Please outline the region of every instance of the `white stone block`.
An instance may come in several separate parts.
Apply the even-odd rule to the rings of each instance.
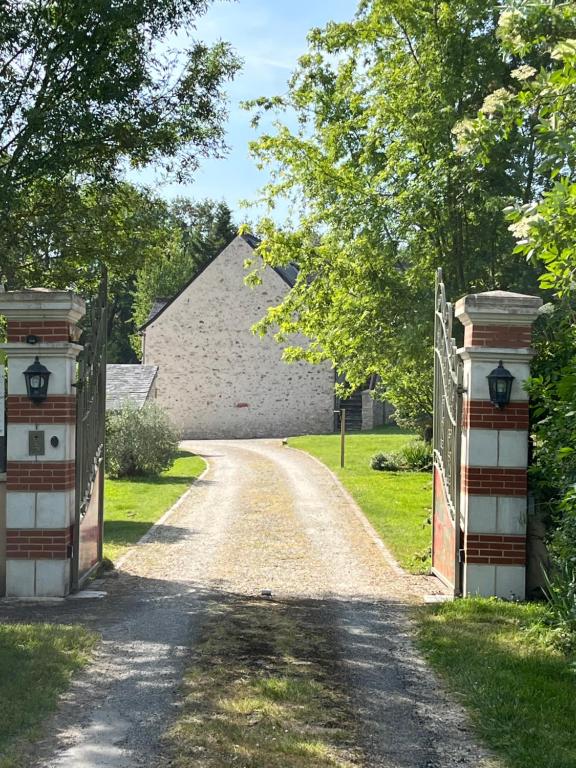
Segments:
[[[495,529],[492,529],[497,533],[515,535],[525,535],[527,523],[527,499],[524,497],[508,497],[500,496],[497,501],[497,523]]]
[[[72,387],[75,373],[75,361],[64,355],[56,356],[47,353],[43,355],[43,350],[39,348],[31,348],[30,353],[23,356],[13,354],[9,356],[8,367],[8,392],[13,395],[27,395],[24,372],[34,361],[36,354],[39,358],[40,362],[46,366],[51,373],[48,388],[48,394],[55,395],[70,394],[74,391]]]
[[[36,596],[43,597],[63,597],[67,595],[69,591],[69,581],[70,565],[68,560],[38,560],[36,563]]]
[[[499,364],[499,358],[493,361],[469,360],[465,360],[465,370],[467,371],[468,389],[468,398],[475,400],[489,400],[488,374]],[[530,367],[528,363],[521,363],[509,361],[503,359],[504,366],[515,378],[512,385],[511,398],[512,401],[527,401],[529,398],[528,393],[524,390],[522,385],[529,375],[530,371]]]
[[[465,564],[464,569],[464,581],[463,590],[464,596],[491,596],[495,594],[496,584],[496,566],[492,565],[474,564]]]
[[[469,466],[482,467],[493,467],[498,466],[498,431],[494,430],[473,428],[468,431],[468,449],[467,462]]]
[[[70,524],[71,508],[73,500],[73,492],[65,491],[53,491],[51,492],[38,492],[36,506],[36,526],[39,528],[65,528]]]
[[[498,466],[505,467],[526,468],[528,461],[528,432],[525,430],[499,430],[498,435]]]
[[[471,533],[490,533],[496,531],[497,521],[497,497],[468,495],[468,509],[467,530]]]
[[[524,600],[525,596],[525,588],[526,574],[524,566],[498,565],[496,568],[496,596],[505,599],[513,599]]]
[[[12,491],[7,491],[6,496],[6,524],[7,528],[34,528],[36,524],[35,520],[36,500],[36,495],[34,492]]]
[[[33,597],[35,594],[35,561],[29,560],[6,560],[6,597]]]

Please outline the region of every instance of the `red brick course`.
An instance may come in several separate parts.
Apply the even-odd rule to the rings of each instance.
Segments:
[[[41,404],[35,404],[25,395],[7,395],[7,419],[9,424],[67,424],[74,423],[76,419],[76,396],[72,395],[50,395]]]
[[[68,559],[70,555],[70,546],[72,542],[73,526],[62,529],[6,529],[6,558],[11,559]]]
[[[7,477],[6,486],[7,490],[20,491],[59,491],[73,489],[75,485],[75,460],[43,462],[13,461],[7,461]]]
[[[41,321],[38,320],[34,321],[8,321],[8,326],[7,330],[8,342],[25,343],[27,335],[33,335],[38,336],[41,342],[49,343],[68,342],[72,340],[73,329],[68,322],[59,320],[49,320]]]
[[[513,565],[526,565],[526,537],[518,535],[476,534],[468,534],[466,538],[466,562],[478,564]]]
[[[477,325],[468,325],[465,329],[465,337],[464,342],[465,346],[488,347],[519,348],[531,347],[532,337],[532,325],[523,326]]]
[[[523,469],[516,469],[493,467],[478,467],[462,466],[463,488],[468,494],[481,495],[512,496],[527,496],[527,471]]]
[[[463,428],[506,429],[529,429],[529,406],[527,401],[510,403],[502,409],[495,406],[488,400],[465,400],[463,408]]]

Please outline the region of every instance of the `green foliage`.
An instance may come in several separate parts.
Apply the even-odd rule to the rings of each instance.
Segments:
[[[393,453],[377,453],[371,458],[370,465],[372,469],[380,471],[430,471],[432,467],[432,446],[422,440],[414,440],[404,445],[397,451]]]
[[[433,285],[435,268],[443,266],[450,300],[467,292],[494,289],[524,290],[535,286],[536,269],[519,254],[510,255],[514,242],[501,208],[512,198],[522,198],[535,173],[528,140],[518,133],[510,135],[488,153],[489,169],[456,150],[453,128],[458,119],[475,115],[492,87],[507,87],[514,64],[501,56],[496,35],[497,2],[459,0],[449,3],[415,0],[365,0],[351,23],[332,23],[309,34],[309,50],[291,79],[288,96],[252,101],[256,122],[265,110],[297,115],[298,130],[278,123],[275,131],[254,142],[251,149],[259,166],[270,169],[271,181],[262,193],[271,210],[281,198],[290,201],[299,220],[279,227],[270,216],[262,219],[257,228],[264,241],[259,250],[266,263],[279,264],[292,260],[301,266],[297,284],[279,307],[272,307],[257,329],[287,335],[302,331],[312,342],[304,348],[296,344],[284,354],[287,359],[330,360],[353,387],[360,386],[369,374],[379,374],[388,399],[397,407],[400,420],[415,425],[430,417],[432,374]]]
[[[107,415],[106,434],[106,468],[109,475],[114,478],[147,475],[155,475],[170,467],[177,455],[179,438],[178,433],[163,410],[155,404],[147,404],[139,409],[129,401],[120,410],[111,412]]]
[[[399,471],[401,467],[399,462],[398,453],[384,453],[380,452],[373,455],[370,461],[371,468],[378,471]]]
[[[551,616],[548,622],[556,629],[556,640],[562,648],[569,649],[576,647],[576,555],[573,550],[571,558],[563,562],[552,575],[545,574],[546,586],[546,595],[550,608]]]
[[[576,365],[575,309],[576,235],[574,224],[576,209],[576,141],[576,6],[572,3],[556,3],[545,0],[522,0],[507,3],[500,18],[499,32],[504,54],[514,60],[513,80],[505,91],[497,91],[488,97],[476,120],[460,126],[461,150],[483,162],[490,151],[511,134],[522,135],[529,142],[539,183],[532,182],[524,198],[517,198],[509,208],[510,228],[517,240],[516,253],[545,267],[540,282],[542,288],[552,293],[553,300],[538,325],[536,337],[537,355],[529,388],[532,399],[534,462],[531,474],[539,514],[549,526],[551,551],[556,557],[558,574],[563,574],[550,590],[557,607],[564,601],[574,610],[573,559],[576,548]],[[576,622],[565,616],[564,627],[575,632]]]
[[[0,282],[12,287],[36,284],[63,287],[85,283],[97,270],[99,260],[124,274],[162,241],[156,225],[159,213],[157,201],[118,181],[124,169],[152,164],[178,180],[189,179],[202,156],[219,155],[224,150],[223,135],[224,110],[223,85],[240,66],[227,44],[220,42],[211,47],[187,37],[186,48],[174,49],[177,32],[194,26],[194,21],[208,6],[207,0],[133,0],[117,3],[70,3],[8,0],[0,8],[0,246]]]
[[[405,469],[413,471],[431,471],[432,467],[432,446],[422,440],[416,440],[407,444],[400,449],[398,454],[402,464]]]

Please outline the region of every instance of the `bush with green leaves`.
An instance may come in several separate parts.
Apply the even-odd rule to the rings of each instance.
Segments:
[[[415,471],[431,471],[433,461],[432,452],[432,446],[428,443],[422,440],[414,440],[401,448],[398,452],[398,456],[404,469]]]
[[[164,411],[156,404],[148,404],[141,408],[136,407],[133,403],[127,403],[119,410],[110,412],[107,416],[106,431],[106,470],[111,477],[138,476],[158,474],[171,466],[178,453],[179,434]]]
[[[430,471],[432,467],[432,447],[423,440],[414,440],[393,453],[377,453],[371,459],[371,468],[380,471]]]
[[[546,586],[545,590],[550,609],[551,618],[550,623],[556,628],[558,644],[566,650],[572,650],[576,645],[576,555],[564,561],[551,575],[545,574]]]
[[[378,471],[399,471],[402,469],[397,453],[392,453],[388,454],[384,453],[376,453],[371,459],[371,468]]]

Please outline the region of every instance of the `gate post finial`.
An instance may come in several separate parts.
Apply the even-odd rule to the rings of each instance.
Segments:
[[[463,360],[464,398],[462,412],[461,518],[463,530],[463,594],[493,596],[510,599],[524,599],[526,571],[527,476],[528,458],[528,395],[524,388],[534,353],[531,347],[532,327],[543,301],[538,297],[502,291],[466,295],[456,303],[455,314],[465,327],[464,346],[457,351]],[[514,377],[509,404],[503,408],[496,407],[490,400],[487,377],[501,360]]]

